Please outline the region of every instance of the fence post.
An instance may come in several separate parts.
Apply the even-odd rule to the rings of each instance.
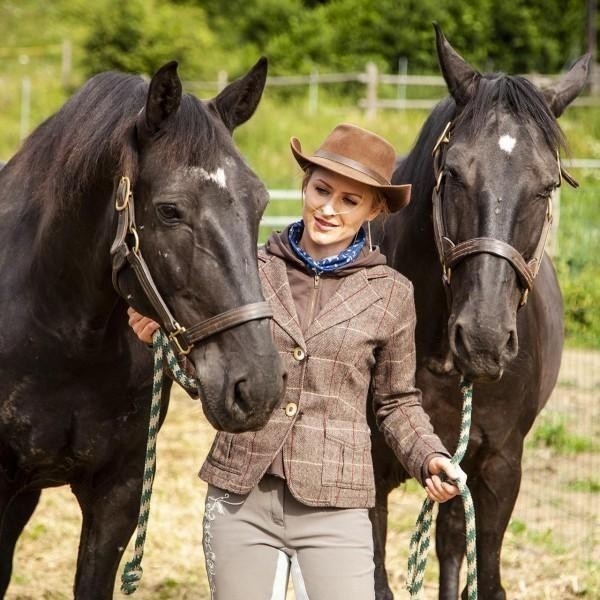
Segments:
[[[319,75],[318,70],[313,70],[310,75],[309,88],[309,97],[308,110],[309,114],[313,115],[317,112],[318,104],[318,89]]]
[[[371,120],[376,116],[377,108],[378,69],[377,65],[370,61],[366,66],[366,83],[367,87],[366,94],[366,119]]]
[[[218,73],[217,80],[217,84],[218,92],[220,92],[227,86],[228,80],[228,73],[224,70],[220,70]]]
[[[406,101],[407,89],[406,83],[400,79],[407,76],[408,66],[408,61],[406,57],[400,57],[398,61],[398,72],[399,80],[397,88],[397,99],[402,102]]]
[[[61,67],[61,82],[63,86],[67,86],[69,84],[71,72],[72,62],[72,50],[71,41],[68,39],[64,39],[62,43],[62,49],[61,56],[62,54]]]
[[[31,101],[31,79],[28,77],[23,77],[21,84],[21,94],[20,127],[20,140],[23,141],[28,134],[29,130],[30,111]]]

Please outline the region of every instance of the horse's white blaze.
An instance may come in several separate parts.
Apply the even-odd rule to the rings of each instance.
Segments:
[[[214,172],[210,173],[201,167],[196,166],[188,168],[193,174],[197,175],[201,178],[208,181],[212,181],[222,188],[226,188],[226,177],[224,169],[220,167],[215,170]]]
[[[516,139],[509,135],[505,134],[500,137],[498,141],[499,148],[510,155],[516,144]]]

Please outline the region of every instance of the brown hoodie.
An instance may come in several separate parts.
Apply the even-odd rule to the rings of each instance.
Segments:
[[[314,318],[335,293],[341,281],[344,277],[364,268],[373,266],[386,264],[386,258],[376,247],[370,252],[367,243],[356,260],[339,268],[335,271],[316,275],[299,259],[289,244],[288,233],[289,227],[282,232],[274,232],[268,240],[265,247],[267,252],[284,260],[286,264],[288,280],[302,331],[305,333]]]

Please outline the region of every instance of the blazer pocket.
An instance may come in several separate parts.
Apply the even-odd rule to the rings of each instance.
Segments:
[[[216,436],[207,458],[208,462],[221,469],[236,474],[241,474],[248,456],[250,444],[247,436],[243,434],[235,434],[223,432],[219,432]]]
[[[351,422],[330,420],[326,424],[324,439],[322,482],[323,486],[332,486],[340,488],[348,488],[356,490],[373,489],[374,485],[373,469],[372,465],[370,431],[367,427],[362,428]]]

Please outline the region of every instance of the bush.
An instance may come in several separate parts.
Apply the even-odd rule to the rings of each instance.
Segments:
[[[227,63],[222,49],[218,46],[215,34],[208,27],[204,11],[199,7],[175,4],[161,0],[102,0],[89,14],[89,34],[84,44],[85,53],[82,63],[87,76],[101,71],[114,70],[151,75],[163,64],[174,59],[180,62],[188,79],[196,78],[213,79],[217,71]]]

